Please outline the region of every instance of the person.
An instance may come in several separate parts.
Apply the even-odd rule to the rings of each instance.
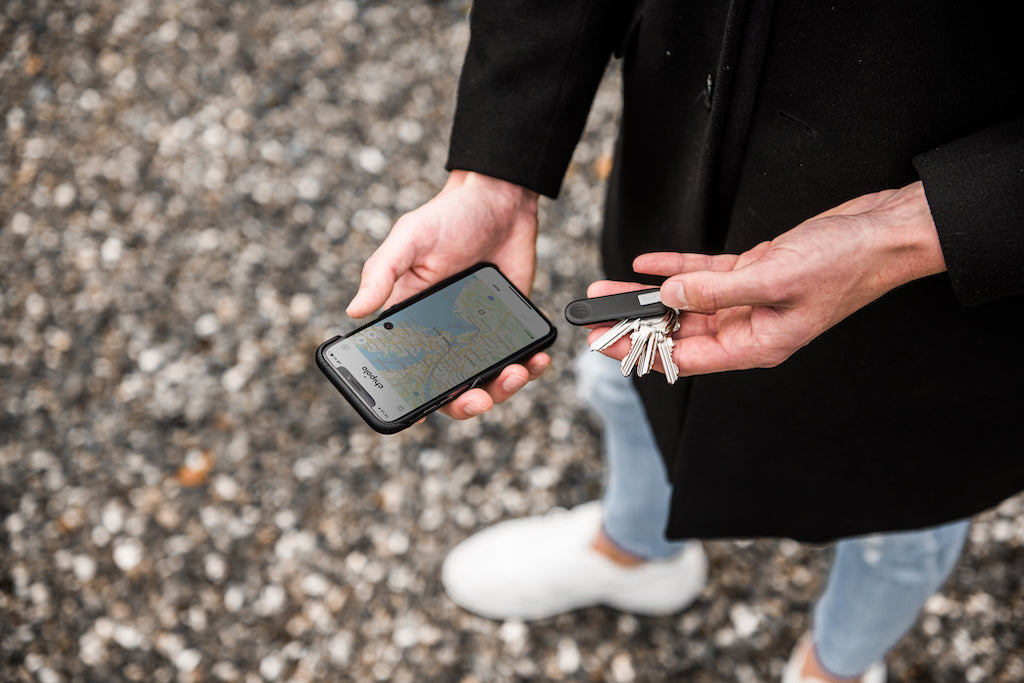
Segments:
[[[835,559],[808,636],[794,649],[785,681],[885,680],[883,659],[954,565],[972,515],[1024,489],[1024,467],[1015,430],[1024,406],[1024,360],[1011,322],[1024,307],[1024,89],[1007,2],[966,9],[948,0],[881,2],[598,0],[534,3],[523,0],[476,0],[451,136],[448,181],[434,200],[401,218],[368,261],[348,314],[363,317],[479,260],[493,261],[527,291],[535,273],[538,195],[556,196],[610,55],[622,57],[623,110],[605,210],[602,252],[608,279],[591,285],[590,296],[656,284],[664,302],[683,312],[672,357],[684,378],[672,386],[649,377],[630,384],[588,364],[578,374],[605,421],[609,481],[602,501],[557,515],[505,522],[472,536],[451,552],[442,571],[446,589],[457,604],[494,618],[536,618],[597,602],[644,614],[683,608],[702,590],[707,563],[696,539],[770,536],[836,544]],[[551,362],[541,354],[448,405],[451,416],[465,419],[507,399]],[[621,359],[628,344],[624,339],[605,352]]]

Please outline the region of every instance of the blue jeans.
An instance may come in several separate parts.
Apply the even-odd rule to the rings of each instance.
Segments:
[[[835,544],[835,555],[827,585],[814,610],[813,633],[818,655],[825,668],[837,676],[857,676],[883,657],[915,622],[926,599],[941,586],[955,565],[965,540],[970,522],[962,521],[923,530],[872,535],[841,540]],[[602,501],[604,531],[615,544],[635,555],[649,559],[668,558],[684,547],[687,541],[667,541],[662,533],[668,516],[671,487],[639,398],[630,380],[621,376],[617,362],[588,350],[576,361],[577,383],[581,393],[603,422],[608,477]]]

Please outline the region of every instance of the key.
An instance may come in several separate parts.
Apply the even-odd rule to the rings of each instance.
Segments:
[[[680,325],[678,312],[674,308],[663,316],[661,332],[659,336],[657,352],[661,359],[666,380],[670,384],[674,384],[678,377],[678,369],[672,357],[672,351],[674,347],[674,341],[671,335],[679,329]]]
[[[666,380],[670,385],[675,383],[678,378],[678,369],[672,357],[672,351],[674,347],[674,342],[671,336],[666,336],[658,343],[658,352],[661,359]]]
[[[635,331],[638,327],[641,319],[634,318],[632,319],[624,319],[620,321],[601,336],[589,347],[593,351],[601,351],[617,342],[622,337]]]
[[[629,376],[635,369],[638,376],[644,376],[652,370],[656,359],[661,358],[667,382],[672,385],[678,378],[678,370],[672,359],[671,353],[674,343],[670,335],[679,328],[678,313],[675,309],[668,309],[664,314],[641,318],[627,318],[619,321],[590,345],[592,351],[601,351],[609,347],[628,334],[631,342],[631,349],[619,366],[623,376]]]
[[[640,355],[637,371],[638,376],[644,376],[650,373],[653,366],[657,349],[659,345],[662,335],[660,321],[650,326],[651,330],[644,342],[644,348]]]
[[[648,339],[653,332],[653,327],[649,325],[645,325],[641,324],[631,336],[631,349],[629,353],[621,362],[620,369],[623,376],[628,377],[633,371],[646,347]]]
[[[653,367],[656,358],[661,357],[667,383],[674,384],[678,377],[678,371],[670,354],[674,344],[670,335],[679,328],[678,314],[673,309],[660,317],[640,320],[640,326],[631,339],[633,346],[630,353],[623,361],[620,367],[623,375],[628,376],[635,368],[639,377],[649,373]]]

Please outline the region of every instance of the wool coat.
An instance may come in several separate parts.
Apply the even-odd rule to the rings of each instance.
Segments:
[[[784,536],[815,542],[871,532],[918,528],[970,516],[1024,489],[1024,351],[1019,322],[1024,314],[1024,60],[1014,2],[931,0],[618,0],[476,0],[452,132],[448,167],[482,172],[556,197],[598,85],[612,56],[622,58],[623,110],[607,198],[602,249],[608,277],[651,282],[630,270],[633,257],[651,251],[738,253],[779,235],[807,218],[857,196],[922,180],[949,271],[902,286],[845,319],[774,368],[712,374],[683,380],[671,387],[652,375],[637,382],[674,488],[666,534],[671,538]]]

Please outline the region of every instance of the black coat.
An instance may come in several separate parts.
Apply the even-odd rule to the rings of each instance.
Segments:
[[[1018,332],[1024,308],[1024,57],[1014,2],[966,3],[943,0],[755,1],[663,0],[629,3],[606,0],[476,0],[452,136],[449,167],[479,171],[555,196],[611,53],[622,56],[624,104],[615,164],[609,184],[603,252],[609,278],[637,281],[629,265],[636,254],[652,251],[740,252],[850,198],[923,179],[949,272],[902,286],[841,322],[776,368],[706,375],[669,386],[651,377],[637,382],[674,483],[669,537],[788,536],[813,542],[873,531],[915,528],[968,516],[1024,489],[1024,345]]]

